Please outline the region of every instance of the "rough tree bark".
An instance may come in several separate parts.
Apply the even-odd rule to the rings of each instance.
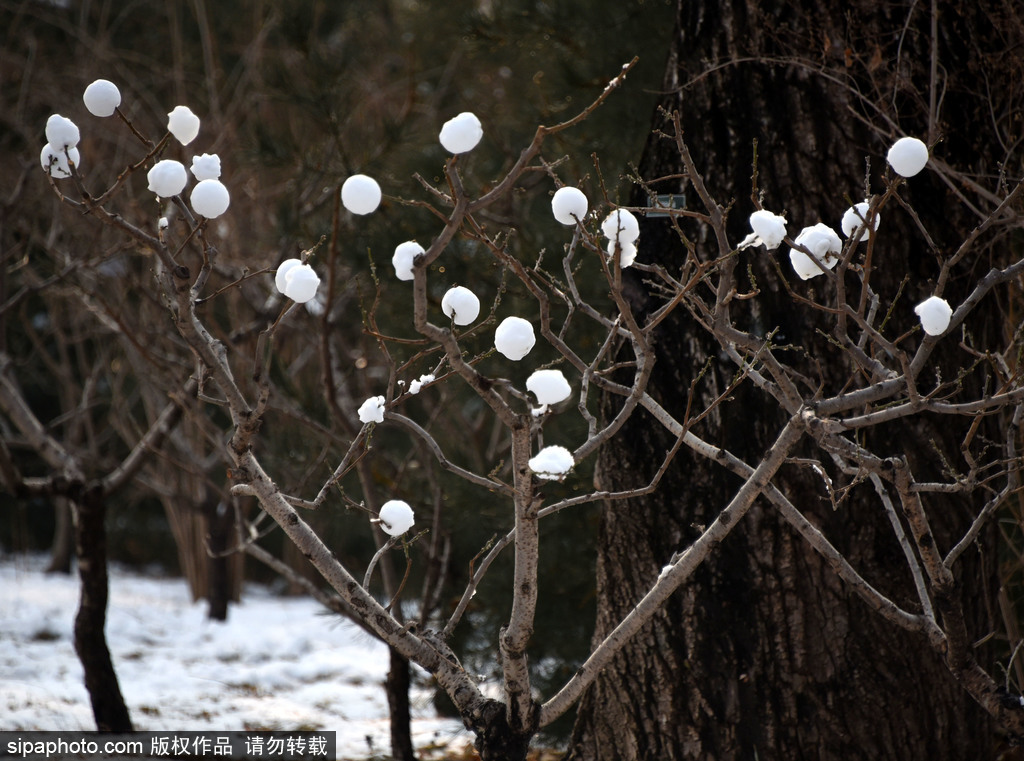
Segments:
[[[997,741],[991,723],[924,643],[878,619],[840,583],[822,560],[766,505],[760,505],[589,691],[581,706],[569,756],[574,759],[760,759],[991,758]],[[1009,53],[1024,40],[1020,18],[1009,2],[822,2],[762,3],[757,0],[679,0],[677,28],[667,70],[664,107],[680,113],[690,150],[719,202],[736,201],[728,222],[738,241],[747,233],[755,139],[764,207],[788,216],[791,234],[820,220],[836,228],[845,208],[864,197],[866,175],[878,192],[886,148],[901,134],[919,135],[951,166],[988,183],[1003,167],[1013,178],[1021,174],[1021,154],[1001,143],[997,116],[1019,99],[1020,68]],[[735,487],[730,475],[681,454],[655,494],[609,505],[603,519],[598,564],[598,640],[634,605],[673,553],[690,543]],[[820,477],[790,466],[775,481],[866,576],[900,601],[915,599],[905,561],[869,484],[852,489],[836,511],[825,498]],[[698,390],[706,403],[727,386],[735,371],[687,314],[679,310],[662,327],[651,393],[673,412],[682,416],[691,379],[707,364],[710,368]],[[751,271],[761,294],[749,303],[749,321],[762,334],[779,327],[777,342],[808,348],[810,356],[826,356],[827,343],[783,288],[763,247],[742,256],[736,272]],[[879,289],[894,294],[905,274],[910,305],[931,294],[936,266],[909,214],[892,213],[884,218],[886,268],[877,270]],[[759,455],[780,418],[767,397],[742,386],[733,399],[702,425],[699,434],[749,458]],[[644,479],[671,442],[658,427],[634,416],[598,465],[602,488],[621,489]],[[940,248],[958,245],[980,221],[936,174],[928,171],[914,180],[910,198]],[[965,570],[971,575],[971,599],[964,600],[972,635],[981,638],[996,627],[983,600],[994,600],[994,551],[987,535]],[[932,442],[956,452],[964,433],[926,420],[880,432],[912,460]],[[643,221],[639,259],[675,269],[685,254],[666,220]],[[678,175],[682,168],[673,142],[652,135],[639,170],[646,181]],[[969,525],[971,508],[950,498],[941,512],[940,540]],[[628,293],[641,316],[658,305],[637,278]],[[652,184],[657,193],[684,192],[691,207],[700,205],[678,178]],[[971,329],[998,331],[1002,320],[992,311]],[[847,376],[824,364],[819,372],[827,385]],[[774,255],[788,271],[784,246]],[[978,260],[977,275],[993,262]]]

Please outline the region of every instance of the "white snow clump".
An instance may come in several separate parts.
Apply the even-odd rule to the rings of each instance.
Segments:
[[[63,152],[64,147],[71,148],[76,147],[80,139],[80,131],[73,121],[58,114],[53,114],[48,118],[45,129],[46,139],[55,152]]]
[[[320,278],[309,264],[304,264],[296,260],[286,260],[290,262],[299,262],[286,268],[284,275],[281,279],[281,270],[283,266],[278,268],[278,273],[275,279],[281,292],[287,297],[298,303],[306,303],[315,297],[320,282]],[[282,278],[284,287],[280,287]]]
[[[586,195],[577,188],[566,186],[558,189],[554,194],[551,201],[552,212],[555,219],[561,224],[570,226],[576,224],[577,221],[582,222],[586,215],[589,207]]]
[[[480,302],[477,296],[467,288],[460,286],[455,286],[447,291],[440,302],[443,313],[450,318],[457,325],[463,326],[471,324],[479,316],[480,308]]]
[[[186,106],[180,105],[168,114],[168,131],[183,145],[187,145],[197,137],[200,127],[200,119]]]
[[[209,154],[205,153],[200,156],[193,156],[191,167],[191,171],[195,178],[199,181],[210,179],[219,179],[221,172],[221,162],[218,154]]]
[[[54,178],[66,178],[72,176],[71,168],[68,158],[76,167],[80,167],[80,153],[76,147],[80,139],[80,131],[73,121],[58,114],[53,114],[48,118],[45,129],[47,143],[40,152],[40,162],[43,168]]]
[[[43,148],[40,155],[40,162],[43,168],[55,179],[61,179],[70,177],[72,173],[68,160],[68,156],[76,167],[80,166],[80,153],[76,147],[68,147],[66,156],[64,149],[56,150],[48,142]]]
[[[608,240],[607,251],[610,257],[614,256],[617,243],[620,250],[620,268],[629,267],[635,260],[637,252],[636,243],[639,237],[639,223],[635,216],[626,209],[615,209],[605,217],[601,224],[602,232]]]
[[[148,189],[161,198],[168,198],[180,194],[184,189],[187,183],[187,175],[184,165],[180,162],[169,158],[156,163],[147,173]]]
[[[938,336],[945,332],[949,325],[953,310],[946,300],[936,296],[932,296],[915,307],[915,313],[919,316],[922,327],[927,335]]]
[[[761,209],[755,211],[750,215],[749,222],[753,232],[739,245],[739,249],[763,244],[767,250],[774,250],[780,245],[786,234],[786,219],[767,210]]]
[[[536,340],[533,326],[530,322],[520,317],[511,316],[504,319],[498,326],[495,332],[494,344],[496,349],[507,358],[514,361],[520,360],[528,354],[535,344]]]
[[[383,395],[371,397],[365,400],[358,410],[359,421],[365,424],[372,422],[379,423],[383,422],[385,407],[385,399]]]
[[[574,464],[574,460],[571,452],[562,446],[552,445],[544,448],[528,461],[529,468],[536,474],[538,478],[549,480],[559,480],[571,470]]]
[[[619,266],[623,269],[632,265],[636,259],[637,253],[637,248],[636,243],[620,241],[618,243],[620,251],[619,256]],[[607,252],[610,260],[615,256],[616,241],[612,240],[607,243]]]
[[[536,371],[526,380],[526,386],[528,390],[534,393],[540,405],[556,404],[568,398],[571,393],[571,387],[561,371],[556,369],[545,369]]]
[[[414,241],[407,241],[398,245],[395,250],[392,259],[392,263],[396,273],[396,277],[400,280],[409,281],[414,279],[413,270],[413,266],[415,257],[421,254],[425,253],[425,249],[418,243]]]
[[[823,223],[818,223],[811,227],[804,228],[795,240],[795,244],[804,246],[810,251],[814,259],[795,247],[790,250],[790,257],[793,268],[800,278],[806,280],[822,274],[822,267],[830,269],[834,268],[838,262],[842,247],[841,240],[834,230]],[[815,260],[823,266],[818,265]]]
[[[922,171],[928,160],[928,148],[919,138],[905,137],[898,140],[892,145],[887,154],[887,161],[896,173],[907,178],[912,177]]]
[[[635,244],[639,237],[639,223],[635,216],[629,211],[625,209],[615,209],[604,219],[601,225],[602,231],[606,238],[613,242],[617,240],[622,244],[629,243]]]
[[[414,514],[409,504],[401,500],[390,500],[381,507],[378,517],[382,530],[390,536],[400,536],[410,529],[414,524]]]
[[[409,387],[409,394],[419,394],[423,386],[432,382],[437,378],[432,374],[424,374],[417,379],[410,382]]]
[[[842,233],[848,238],[852,238],[857,243],[867,238],[867,231],[863,228],[868,215],[869,207],[869,201],[864,201],[848,209],[844,214],[841,221]],[[877,231],[880,221],[880,215],[876,212],[873,221],[872,228]]]
[[[341,194],[342,203],[349,212],[358,215],[368,215],[377,209],[381,201],[382,193],[379,184],[372,178],[363,174],[349,176],[342,185]]]
[[[216,218],[225,212],[229,206],[231,200],[227,189],[218,179],[206,179],[199,182],[191,192],[190,199],[193,210],[197,213],[209,219]]]
[[[277,269],[275,277],[275,284],[278,290],[281,294],[285,294],[286,286],[286,280],[288,272],[294,267],[301,265],[302,261],[297,258],[289,258],[281,263]]]
[[[473,149],[479,142],[483,135],[482,125],[478,117],[471,112],[463,112],[444,123],[439,135],[439,139],[444,149],[453,154],[465,153]]]
[[[113,115],[116,109],[121,104],[121,95],[116,85],[106,79],[97,79],[87,86],[83,94],[83,101],[88,111],[96,117],[107,117]]]

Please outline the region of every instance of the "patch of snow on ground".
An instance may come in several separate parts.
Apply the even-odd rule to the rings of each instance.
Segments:
[[[107,637],[124,696],[137,731],[280,729],[336,731],[338,758],[358,759],[390,751],[388,709],[383,685],[389,665],[387,649],[351,622],[330,613],[310,598],[281,598],[256,585],[248,584],[241,604],[231,606],[226,625],[206,620],[206,603],[192,603],[183,579],[149,578],[116,566],[111,571]],[[72,631],[79,593],[78,577],[42,574],[45,557],[0,555],[0,730],[95,730],[81,667],[73,649]],[[472,740],[458,720],[439,718],[431,705],[428,687],[413,688],[413,741],[416,746],[464,746]]]

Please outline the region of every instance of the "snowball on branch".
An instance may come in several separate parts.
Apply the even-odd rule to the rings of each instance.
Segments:
[[[574,467],[574,460],[571,452],[562,446],[552,445],[544,448],[528,461],[528,465],[538,478],[548,480],[560,480]]]
[[[410,281],[414,279],[413,268],[415,258],[425,252],[423,246],[414,241],[407,241],[398,245],[395,250],[392,259],[392,263],[396,273],[396,277],[400,280],[406,281]]]
[[[601,226],[603,234],[609,241],[635,244],[639,237],[639,223],[635,216],[629,211],[625,209],[615,209],[604,219]]]
[[[47,121],[45,129],[45,134],[47,141],[40,153],[40,163],[50,176],[56,179],[69,178],[72,174],[70,161],[76,168],[80,166],[80,153],[76,147],[80,139],[80,131],[73,121],[59,114],[52,114]]]
[[[455,286],[447,291],[442,299],[441,306],[443,313],[450,318],[457,325],[463,326],[468,325],[475,321],[479,315],[480,309],[480,302],[477,296],[470,290],[462,286]]]
[[[790,257],[793,268],[800,278],[806,280],[823,274],[823,267],[829,269],[834,268],[838,262],[842,247],[841,240],[835,230],[820,222],[813,226],[804,228],[794,241],[795,244],[804,246],[812,254],[813,258],[797,248],[791,248]]]
[[[209,219],[216,218],[226,211],[230,203],[230,197],[227,189],[218,179],[206,179],[199,182],[192,191],[190,199],[193,210],[198,214]]]
[[[298,303],[306,303],[311,301],[315,296],[321,280],[310,265],[303,263],[299,258],[290,258],[281,263],[278,267],[275,277],[275,285],[280,293]]]
[[[121,95],[116,85],[106,79],[97,79],[87,86],[83,94],[83,101],[88,111],[96,117],[107,117],[113,115],[116,109],[121,104]]]
[[[59,114],[52,114],[47,121],[45,129],[45,135],[48,142],[55,152],[62,152],[65,147],[74,148],[80,140],[80,131],[76,124],[71,120]]]
[[[478,117],[471,112],[463,112],[444,123],[439,135],[439,139],[445,150],[453,154],[465,153],[473,149],[479,142],[483,135],[482,125]]]
[[[551,202],[553,216],[561,224],[570,226],[583,221],[586,216],[589,207],[586,195],[576,187],[562,187],[554,193]]]
[[[561,371],[556,369],[545,369],[536,371],[526,380],[526,386],[528,390],[534,393],[540,405],[556,404],[568,398],[571,393],[571,387]]]
[[[631,265],[635,260],[637,252],[637,241],[639,237],[639,222],[632,213],[624,209],[615,209],[605,217],[601,225],[602,232],[609,241],[606,250],[610,257],[614,258],[617,246],[620,250],[619,259],[620,267],[625,268]]]
[[[528,321],[519,317],[512,316],[504,319],[498,326],[495,332],[494,344],[497,351],[509,359],[515,361],[520,360],[528,354],[535,344],[536,340],[533,325]]]
[[[191,171],[194,177],[199,181],[210,179],[219,179],[221,172],[221,162],[218,154],[209,154],[205,153],[200,156],[193,156],[191,167]]]
[[[184,189],[187,183],[187,173],[184,166],[181,162],[171,159],[165,159],[156,163],[147,173],[148,189],[161,198],[169,198],[180,194]]]
[[[607,243],[607,251],[610,261],[615,258],[616,246],[620,249],[619,256],[619,264],[620,268],[624,269],[632,265],[636,258],[638,250],[635,242],[618,241],[612,240]]]
[[[905,137],[898,140],[892,145],[887,154],[887,161],[896,173],[906,178],[913,177],[923,170],[929,158],[927,146],[920,139],[909,137]]]
[[[945,332],[949,325],[953,310],[946,300],[936,296],[932,296],[915,307],[915,313],[919,316],[922,327],[927,335],[938,336]]]
[[[80,151],[74,147],[68,147],[66,155],[64,149],[57,150],[48,142],[43,148],[40,155],[40,162],[43,168],[55,179],[62,179],[71,177],[72,173],[68,158],[76,167],[80,167]]]
[[[347,178],[341,187],[341,199],[343,204],[348,211],[357,215],[368,215],[377,209],[382,199],[382,191],[376,180],[364,174],[356,174]]]
[[[411,507],[405,502],[401,500],[390,500],[381,507],[378,517],[382,530],[390,536],[400,536],[409,530],[414,524],[414,515]]]
[[[385,407],[385,399],[383,395],[371,397],[365,400],[358,410],[358,416],[361,423],[383,423]]]
[[[168,114],[168,131],[183,145],[187,145],[197,137],[200,127],[200,119],[187,106],[179,105]]]
[[[291,269],[286,278],[286,286],[285,295],[298,303],[306,303],[315,297],[320,282],[320,278],[309,264],[303,264]]]
[[[848,209],[844,214],[841,221],[841,228],[844,235],[857,243],[867,238],[867,232],[864,228],[864,224],[867,219],[869,210],[869,201],[864,201]],[[876,211],[872,224],[872,229],[877,230],[880,223],[880,216]]]
[[[752,231],[739,245],[738,249],[744,249],[751,246],[764,245],[767,250],[774,250],[780,245],[786,234],[786,219],[767,210],[761,209],[750,214],[749,221]]]
[[[275,276],[275,284],[278,290],[281,294],[285,294],[286,284],[286,278],[289,271],[294,267],[301,265],[302,261],[297,258],[289,258],[282,262],[278,267]]]

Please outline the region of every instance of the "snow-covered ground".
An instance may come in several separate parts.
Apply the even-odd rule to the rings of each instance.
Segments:
[[[309,599],[281,598],[258,586],[248,585],[242,603],[231,608],[227,624],[212,623],[205,618],[205,604],[192,604],[185,582],[179,579],[149,578],[115,567],[111,573],[107,636],[125,699],[137,730],[172,730],[319,729],[337,732],[338,758],[359,759],[389,752],[388,710],[382,685],[389,664],[385,647],[348,621],[328,613]],[[0,730],[90,730],[95,729],[79,663],[72,648],[72,627],[78,599],[78,578],[43,574],[44,557],[0,555]],[[425,687],[417,687],[412,694],[414,743],[425,758],[434,758],[431,747],[461,748],[472,740],[459,721],[437,718]]]

